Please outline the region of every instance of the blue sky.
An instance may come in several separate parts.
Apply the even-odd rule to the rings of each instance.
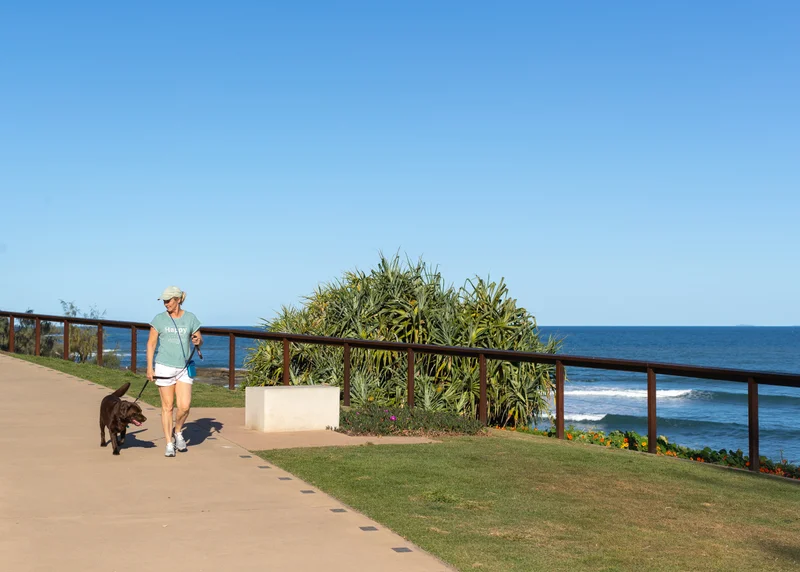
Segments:
[[[335,2],[194,2],[31,2],[0,6],[0,307],[60,314],[59,298],[105,310],[111,319],[148,320],[162,308],[155,297],[172,283],[188,291],[187,305],[207,325],[253,325],[350,269],[374,267],[380,252],[423,258],[457,286],[472,276],[505,278],[513,296],[545,325],[799,325],[800,173],[800,5],[793,2],[673,2],[656,5],[631,2]]]

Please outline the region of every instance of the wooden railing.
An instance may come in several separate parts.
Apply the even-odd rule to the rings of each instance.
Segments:
[[[274,332],[263,332],[229,328],[200,328],[204,336],[227,336],[229,340],[229,389],[235,388],[235,342],[237,338],[277,341],[283,343],[283,384],[290,385],[290,343],[343,346],[344,357],[343,404],[350,405],[350,353],[352,348],[404,352],[408,355],[407,402],[409,407],[414,407],[414,358],[416,354],[431,354],[479,359],[480,390],[478,416],[483,423],[487,422],[487,360],[549,364],[555,366],[555,416],[557,438],[564,439],[564,383],[566,366],[643,373],[647,375],[648,453],[655,453],[657,444],[656,389],[656,375],[663,375],[746,383],[748,391],[748,425],[750,470],[759,471],[758,385],[800,387],[800,374],[792,374],[641,361],[511,351],[486,348],[453,347],[355,339],[335,338]],[[35,355],[40,353],[41,321],[63,323],[63,357],[69,359],[69,325],[74,324],[97,327],[97,361],[102,366],[103,343],[103,329],[111,327],[131,329],[131,371],[137,372],[137,330],[150,330],[151,325],[144,323],[0,311],[0,318],[9,318],[12,327],[17,319],[35,320]],[[15,352],[14,328],[9,326],[8,352]]]

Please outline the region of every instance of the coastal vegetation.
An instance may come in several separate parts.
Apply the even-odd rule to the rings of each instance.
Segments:
[[[70,359],[82,363],[97,363],[97,327],[70,323],[69,338]],[[40,321],[40,355],[44,357],[55,357],[63,355],[63,340],[64,330],[63,325],[46,321]],[[15,353],[24,354],[35,354],[35,330],[36,322],[34,318],[26,318],[25,314],[35,313],[31,308],[24,314],[16,316],[15,335]],[[71,318],[102,319],[105,315],[105,311],[101,312],[95,307],[91,307],[89,312],[84,312],[72,302],[60,301],[63,315]],[[117,348],[107,348],[103,354],[103,367],[120,368],[120,361]],[[1,319],[0,324],[0,348],[7,350],[9,346],[9,320]],[[108,336],[107,331],[103,335],[105,349]]]
[[[512,298],[503,280],[497,282],[476,278],[457,288],[446,285],[440,273],[422,261],[402,263],[397,255],[389,259],[381,255],[377,267],[367,272],[357,270],[346,273],[339,279],[321,286],[305,298],[301,308],[283,306],[276,319],[265,321],[264,327],[270,331],[369,340],[486,348],[555,354],[561,345],[559,339],[540,339],[535,318]],[[491,360],[487,365],[488,415],[490,424],[504,426],[527,426],[534,419],[546,414],[553,385],[553,366],[542,364],[514,363]],[[469,418],[477,418],[479,394],[479,367],[477,359],[424,354],[415,358],[415,406],[426,411],[450,411]],[[358,407],[370,404],[403,407],[407,400],[407,355],[403,352],[355,349],[351,351],[351,405]],[[293,344],[290,368],[291,384],[325,383],[342,387],[343,377],[343,348],[308,344]],[[268,341],[260,344],[245,360],[247,385],[272,385],[282,383],[283,355],[281,343]]]
[[[35,319],[27,317],[23,314],[16,317],[18,323],[15,328],[15,352],[25,354],[35,354]],[[49,322],[41,322],[40,343],[40,355],[53,357],[63,353],[61,338],[63,328]],[[10,321],[0,317],[0,348],[7,350],[9,346],[9,331]],[[32,309],[27,309],[26,314],[34,313]]]
[[[262,451],[259,455],[379,522],[460,570],[507,571],[580,571],[617,570],[677,571],[688,570],[795,570],[800,562],[798,535],[800,501],[796,482],[768,478],[743,471],[717,470],[701,465],[611,448],[591,446],[516,432],[490,430],[490,437],[444,437],[436,444],[298,449]]]

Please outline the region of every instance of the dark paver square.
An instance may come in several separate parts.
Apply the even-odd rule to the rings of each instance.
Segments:
[[[293,480],[289,477],[279,477],[279,480],[287,481],[289,480]]]
[[[359,528],[363,531],[375,531],[379,530],[375,527],[373,526],[364,526]]]
[[[343,513],[347,512],[346,509],[338,508],[334,508],[336,509],[331,509],[330,508],[331,512],[338,513]]]
[[[406,547],[395,547],[397,548],[392,548],[392,550],[399,553],[403,553],[412,552],[412,550]]]
[[[240,458],[252,458],[252,456],[250,455],[240,455]]]
[[[301,490],[300,492],[304,494],[313,494],[316,492],[312,490]]]
[[[264,465],[262,466],[258,466],[259,469],[271,469],[271,467],[269,466]]]

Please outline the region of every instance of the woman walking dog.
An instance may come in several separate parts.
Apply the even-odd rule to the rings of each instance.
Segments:
[[[151,328],[147,346],[147,378],[158,385],[162,407],[162,425],[167,443],[165,453],[165,457],[174,457],[177,451],[185,452],[187,449],[182,430],[189,413],[191,403],[193,366],[190,362],[195,351],[193,347],[202,345],[202,337],[199,331],[200,322],[193,313],[183,310],[181,306],[187,295],[176,286],[168,286],[158,299],[163,301],[166,311],[155,316],[151,322]],[[173,437],[173,407],[177,400],[177,409]]]

